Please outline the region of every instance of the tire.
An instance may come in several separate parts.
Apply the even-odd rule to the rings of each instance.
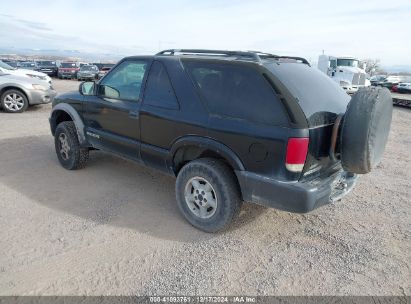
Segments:
[[[228,167],[225,163],[216,159],[208,158],[202,158],[190,162],[181,169],[177,177],[176,186],[176,195],[177,203],[181,212],[187,221],[195,227],[206,232],[216,232],[225,229],[239,212],[242,202],[240,191],[236,177],[232,169]],[[185,198],[190,196],[190,200]]]
[[[341,163],[345,171],[360,174],[369,173],[380,161],[384,151],[387,141],[391,124],[393,107],[391,94],[388,89],[379,87],[368,87],[359,90],[352,98],[343,119],[341,134]]]
[[[21,91],[12,89],[6,91],[2,94],[0,98],[1,98],[0,103],[5,112],[10,113],[21,113],[25,111],[28,107],[29,103],[27,98]]]
[[[59,124],[56,129],[55,134],[55,147],[56,153],[60,163],[65,169],[72,170],[80,169],[85,166],[89,156],[89,150],[86,148],[81,148],[78,140],[76,128],[74,122],[70,121],[64,121]]]

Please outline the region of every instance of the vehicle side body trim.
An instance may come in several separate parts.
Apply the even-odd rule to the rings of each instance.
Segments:
[[[196,136],[189,135],[180,138],[174,142],[170,151],[170,156],[166,163],[171,170],[175,170],[174,165],[174,158],[178,150],[185,147],[190,147],[190,146],[202,149],[203,151],[210,150],[218,154],[227,161],[234,170],[244,171],[245,167],[239,157],[230,148],[223,144],[208,137]]]
[[[54,137],[54,131],[57,126],[56,125],[56,115],[59,111],[63,111],[65,112],[70,116],[76,127],[78,139],[80,144],[83,145],[87,144],[87,142],[84,131],[85,130],[85,126],[80,116],[77,112],[70,104],[64,103],[59,103],[53,107],[50,117],[50,122],[51,130]]]

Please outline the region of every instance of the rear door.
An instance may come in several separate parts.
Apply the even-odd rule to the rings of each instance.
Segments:
[[[274,63],[264,64],[282,84],[287,88],[298,103],[305,115],[309,129],[309,151],[303,173],[304,177],[311,178],[324,174],[329,174],[338,167],[338,162],[330,157],[331,136],[336,118],[340,115],[345,113],[350,97],[337,83],[317,69],[305,64],[290,62]]]
[[[95,96],[86,96],[86,109],[85,113],[86,125],[86,135],[89,141],[95,147],[113,152],[135,160],[140,160],[140,126],[139,115],[143,86],[150,61],[149,59],[126,59],[118,65],[97,85]]]
[[[156,60],[152,64],[145,89],[140,115],[141,137],[141,157],[145,164],[167,172],[166,159],[168,156],[170,146],[179,135],[179,130],[181,130],[181,126],[179,122],[180,109],[180,105],[165,65],[161,62]]]

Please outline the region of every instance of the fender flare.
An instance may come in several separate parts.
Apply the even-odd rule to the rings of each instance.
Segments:
[[[74,108],[74,107],[69,104],[65,103],[60,103],[53,107],[50,117],[50,125],[52,130],[52,134],[54,135],[54,131],[57,126],[55,121],[56,119],[56,115],[58,111],[62,111],[68,114],[71,118],[75,125],[79,142],[82,145],[87,143],[87,141],[85,135],[85,126],[82,119]]]
[[[197,147],[204,150],[210,150],[216,153],[226,160],[234,170],[238,170],[243,171],[245,170],[244,166],[242,162],[238,156],[232,149],[225,145],[217,141],[207,137],[197,136],[189,135],[191,136],[185,136],[178,139],[174,142],[170,150],[170,156],[167,162],[169,168],[174,168],[174,158],[178,150],[185,147]]]

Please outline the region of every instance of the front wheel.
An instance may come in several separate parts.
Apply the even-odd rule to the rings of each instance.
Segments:
[[[179,208],[186,220],[195,227],[206,232],[216,232],[227,227],[240,210],[242,203],[239,187],[234,172],[223,162],[216,159],[206,158],[202,158],[188,163],[181,169],[177,177],[176,186],[176,197]]]
[[[17,90],[8,90],[2,94],[0,103],[2,107],[6,112],[11,113],[21,113],[25,111],[29,105],[26,96],[21,92]]]
[[[74,170],[79,169],[84,167],[88,159],[89,155],[89,150],[85,148],[81,148],[78,140],[76,128],[74,122],[70,121],[64,121],[57,126],[55,133],[55,147],[57,156],[61,165],[65,168],[69,170]]]

